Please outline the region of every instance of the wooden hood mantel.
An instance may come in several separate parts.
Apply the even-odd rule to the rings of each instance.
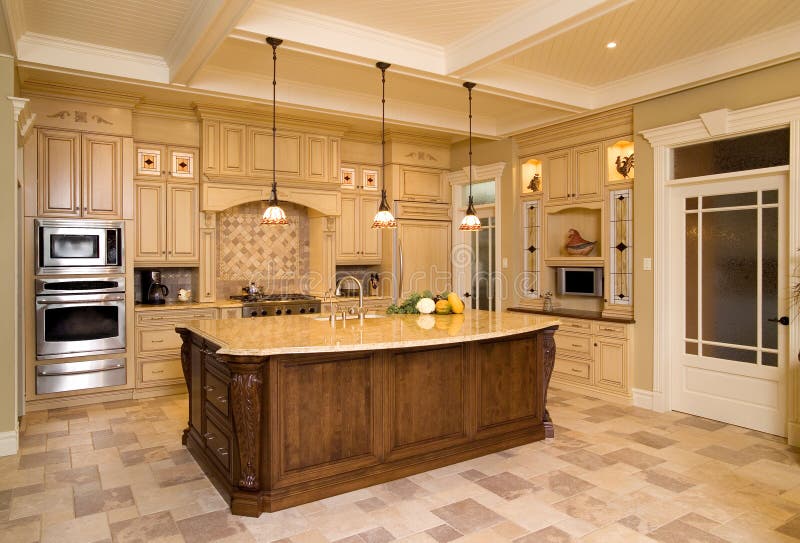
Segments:
[[[267,201],[270,197],[271,185],[266,183],[257,185],[243,184],[234,179],[225,179],[224,182],[207,182],[201,183],[201,212],[218,212],[245,203],[253,201]],[[322,215],[331,216],[338,216],[341,212],[341,205],[339,187],[329,184],[318,184],[283,181],[278,184],[278,196],[280,201],[286,201],[306,206]]]

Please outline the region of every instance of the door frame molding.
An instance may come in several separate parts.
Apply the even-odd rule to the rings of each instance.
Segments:
[[[703,179],[673,181],[671,157],[673,148],[681,146],[784,127],[790,127],[790,153],[788,171],[789,248],[788,263],[791,283],[800,280],[800,213],[791,211],[800,209],[800,97],[737,110],[722,109],[699,114],[697,119],[647,130],[640,133],[653,147],[654,215],[654,308],[664,308],[669,297],[665,264],[668,256],[667,235],[671,226],[666,207],[669,189],[676,184]],[[666,327],[669,316],[655,310],[653,336],[653,409],[661,412],[670,410],[670,367],[669,348]],[[796,318],[789,331],[789,359],[787,381],[787,435],[789,445],[800,445],[800,364],[794,354],[800,350],[800,327]],[[766,173],[773,169],[749,170],[749,173]],[[736,172],[740,175],[747,172]]]
[[[495,274],[494,296],[495,302],[495,311],[502,311],[503,301],[503,281],[501,264],[502,262],[501,237],[502,219],[500,221],[502,176],[507,162],[498,162],[480,166],[472,165],[472,178],[474,183],[478,182],[495,181],[495,195],[494,210],[495,224],[494,228],[495,260],[494,266]],[[465,206],[461,206],[456,196],[456,188],[469,183],[469,165],[461,169],[443,174],[451,187],[452,227],[452,233],[451,238],[453,242],[457,239],[460,224]],[[453,289],[458,288],[455,284],[457,277],[461,277],[455,265],[455,259],[451,256],[452,275],[454,280]],[[456,244],[451,242],[451,251],[455,250]]]

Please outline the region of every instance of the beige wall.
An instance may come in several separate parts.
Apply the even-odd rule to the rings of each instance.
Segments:
[[[0,56],[0,166],[0,232],[4,232],[0,239],[0,304],[6,309],[5,316],[0,322],[0,433],[12,431],[16,428],[15,392],[16,384],[15,376],[16,356],[16,325],[17,317],[12,309],[16,307],[16,289],[15,285],[16,265],[15,229],[16,217],[15,205],[17,198],[13,166],[15,157],[14,138],[15,127],[12,104],[6,97],[14,95],[14,60],[8,56]]]
[[[725,108],[740,109],[800,95],[800,61],[794,61],[641,103],[634,106],[634,123],[636,158],[634,241],[637,271],[634,290],[635,310],[635,346],[633,387],[651,391],[653,376],[653,324],[654,312],[661,310],[653,306],[653,273],[641,271],[642,257],[653,257],[653,160],[652,147],[639,135],[643,130],[698,118],[699,113]],[[654,267],[663,264],[655,261]]]
[[[509,268],[501,270],[505,277],[504,283],[507,287],[501,296],[503,307],[506,308],[514,302],[513,283],[516,259],[514,254],[517,243],[517,207],[518,200],[513,187],[515,156],[514,144],[510,138],[496,141],[477,141],[473,138],[473,166],[480,166],[502,162],[506,163],[500,186],[500,196],[501,204],[497,221],[501,230],[501,256],[508,258]],[[451,171],[461,169],[469,164],[468,147],[468,140],[464,140],[451,146],[450,154],[451,164]]]

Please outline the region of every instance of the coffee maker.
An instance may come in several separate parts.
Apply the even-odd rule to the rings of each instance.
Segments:
[[[158,305],[166,303],[166,297],[169,293],[169,289],[161,283],[161,272],[157,270],[141,270],[141,284],[142,302],[146,304]]]

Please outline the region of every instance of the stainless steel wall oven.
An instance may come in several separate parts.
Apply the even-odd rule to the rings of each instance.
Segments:
[[[36,347],[37,359],[58,358],[124,352],[126,345],[126,335],[125,280],[123,276],[102,276],[104,277],[40,278],[35,280],[36,300]]]

